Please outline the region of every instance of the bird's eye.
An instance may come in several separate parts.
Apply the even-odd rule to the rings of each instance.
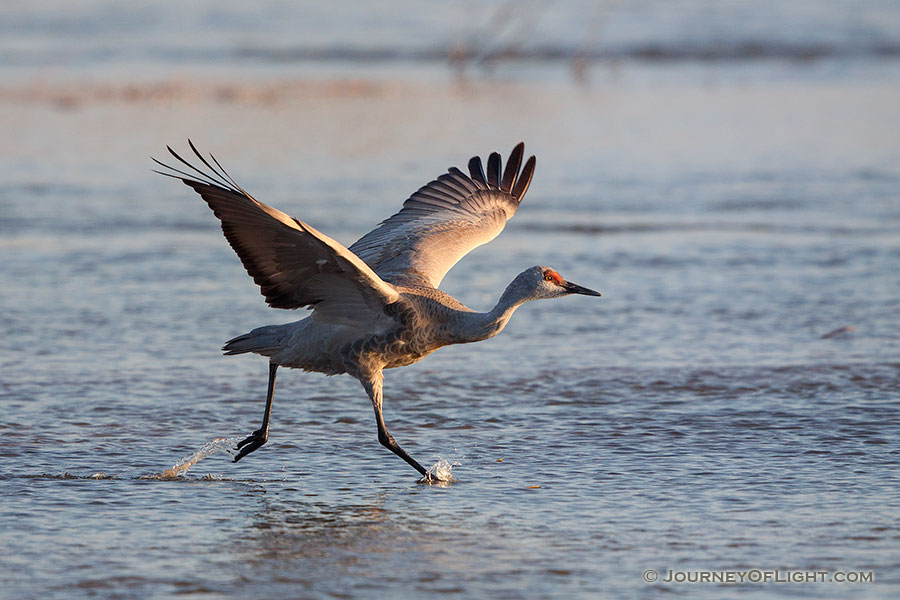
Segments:
[[[553,277],[549,274],[544,277],[544,278],[546,281],[551,282],[553,281]]]

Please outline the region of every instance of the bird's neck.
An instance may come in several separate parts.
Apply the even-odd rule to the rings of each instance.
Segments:
[[[502,331],[516,309],[528,299],[514,281],[506,289],[493,309],[483,313],[472,313],[466,328],[465,342],[472,342],[487,339],[496,335]]]

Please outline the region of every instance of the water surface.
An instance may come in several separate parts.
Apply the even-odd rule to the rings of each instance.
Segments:
[[[644,2],[568,11],[537,4],[490,37],[495,4],[459,2],[428,12],[393,10],[396,20],[373,19],[369,5],[329,10],[266,3],[260,12],[209,2],[174,12],[153,4],[87,2],[61,16],[40,3],[12,4],[2,45],[0,183],[0,434],[0,598],[296,597],[301,598],[536,598],[781,596],[895,598],[900,590],[900,404],[900,83],[896,58],[898,11],[892,2],[865,2],[852,12],[842,3],[686,3],[678,16],[664,3]],[[396,439],[421,463],[456,462],[451,486],[420,486],[412,469],[378,445],[370,406],[360,385],[350,378],[280,371],[269,444],[236,465],[225,452],[213,453],[172,479],[157,476],[214,439],[245,435],[259,426],[267,367],[260,357],[221,357],[222,342],[261,324],[298,319],[298,314],[269,309],[224,240],[212,215],[186,186],[150,173],[149,155],[163,157],[166,143],[183,151],[188,135],[255,195],[348,244],[393,212],[415,188],[474,153],[508,152],[520,138],[538,157],[537,175],[521,210],[498,239],[468,256],[447,276],[443,288],[477,310],[491,307],[508,281],[526,267],[541,263],[604,295],[526,304],[499,338],[442,350],[419,364],[385,374],[385,418]],[[647,584],[646,570],[784,570],[873,573],[874,583]],[[446,58],[459,45],[474,50],[461,69]],[[599,22],[591,35],[584,14]]]

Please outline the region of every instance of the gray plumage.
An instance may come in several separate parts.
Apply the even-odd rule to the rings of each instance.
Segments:
[[[574,293],[600,296],[595,292],[566,281],[551,268],[536,266],[525,270],[511,282],[492,311],[475,312],[437,288],[448,270],[472,249],[496,237],[516,211],[531,182],[535,165],[534,155],[522,165],[524,143],[515,146],[503,171],[499,154],[492,152],[487,162],[487,175],[478,156],[468,161],[469,176],[455,167],[410,195],[400,210],[348,248],[303,222],[254,199],[231,178],[211,155],[209,163],[189,141],[190,148],[208,170],[198,169],[169,148],[169,152],[191,172],[156,162],[169,171],[159,173],[179,179],[199,193],[222,223],[223,233],[272,308],[312,308],[310,317],[292,323],[260,327],[229,341],[224,348],[226,354],[256,353],[270,358],[270,378],[263,426],[238,444],[236,461],[266,443],[276,370],[279,365],[332,375],[346,373],[359,379],[373,403],[380,442],[431,480],[433,476],[400,448],[387,431],[382,416],[382,370],[413,364],[444,345],[484,340],[500,332],[518,306],[529,300],[558,297]]]

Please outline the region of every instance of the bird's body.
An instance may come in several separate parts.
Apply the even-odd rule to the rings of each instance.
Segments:
[[[397,320],[363,330],[355,326],[318,322],[310,317],[291,323],[261,327],[229,341],[224,348],[227,355],[252,352],[268,357],[280,366],[333,375],[348,373],[356,377],[361,372],[386,369],[410,365],[446,345],[480,341],[492,337],[502,330],[514,309],[478,313],[465,306],[448,294],[432,288],[395,286],[405,307]]]
[[[466,252],[496,237],[516,211],[533,175],[535,160],[532,156],[520,172],[524,144],[516,145],[502,174],[499,154],[490,155],[486,176],[478,156],[469,160],[469,176],[454,168],[411,195],[401,210],[347,249],[307,224],[253,199],[228,176],[213,157],[214,168],[191,144],[191,149],[210,171],[203,172],[169,149],[172,155],[198,175],[162,165],[201,195],[222,222],[223,232],[271,306],[281,308],[313,308],[312,315],[296,322],[260,327],[229,341],[224,348],[226,354],[255,353],[269,358],[270,374],[263,426],[240,443],[236,461],[266,443],[277,366],[335,375],[346,373],[360,380],[374,405],[380,442],[415,468],[429,481],[433,476],[402,450],[386,430],[382,416],[382,370],[413,364],[443,346],[484,340],[500,333],[517,307],[526,301],[572,294],[600,295],[566,281],[551,268],[536,266],[522,272],[509,284],[492,311],[476,312],[437,288],[444,275]]]

